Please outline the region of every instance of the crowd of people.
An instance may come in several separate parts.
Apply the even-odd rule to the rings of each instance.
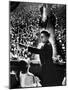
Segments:
[[[19,11],[18,10],[16,11],[11,13],[10,16],[10,41],[11,45],[10,43],[10,49],[11,47],[14,43],[17,49],[19,49],[17,47],[18,43],[27,44],[31,43],[32,44],[36,42],[37,44],[36,40],[37,41],[38,38],[37,38],[39,34],[40,31],[39,28],[40,30],[39,26],[40,12],[39,10],[35,11],[35,15],[37,12],[37,15],[35,16],[33,16],[34,14],[32,10],[30,11],[28,12],[30,13],[26,13],[26,10],[22,9]],[[62,26],[59,25],[59,21],[60,22],[58,18],[56,17],[57,18],[57,22],[55,26],[56,27],[55,32],[55,36],[56,42],[58,42],[60,46],[62,50],[59,50],[62,51],[63,50],[64,55],[65,54],[66,48],[66,28],[64,27],[63,29]],[[64,22],[63,19],[62,22]],[[62,54],[61,58],[63,56]],[[24,12],[25,10],[25,14]],[[56,46],[57,48],[57,45]],[[61,52],[60,53],[61,55]]]
[[[22,8],[20,9],[18,8],[12,12],[10,13],[10,61],[21,61],[21,60],[24,60],[29,63],[28,64],[30,64],[31,60],[33,60],[35,55],[27,51],[27,48],[25,48],[23,47],[21,48],[22,45],[24,44],[24,45],[27,45],[27,46],[32,46],[32,47],[34,46],[34,47],[37,47],[38,44],[39,43],[39,40],[38,39],[40,37],[40,26],[39,26],[39,21],[41,16],[40,10],[37,9],[37,10],[34,10],[32,11],[32,9],[31,10],[29,9],[29,12],[26,7],[22,9]],[[61,64],[63,61],[65,61],[64,63],[66,62],[66,27],[62,27],[61,25],[59,25],[58,21],[59,21],[58,17],[56,16],[57,19],[56,20],[57,20],[56,25],[55,25],[55,44],[56,44],[57,55],[56,55],[56,59],[54,59],[55,63],[57,63],[57,61]],[[39,85],[35,85],[35,88],[36,86],[41,86],[41,84],[39,82],[41,81],[38,78],[36,80],[38,80],[36,81],[37,83],[35,83],[35,84],[39,83]],[[32,76],[32,78],[35,78],[34,75],[28,74]],[[21,72],[24,70],[21,70],[21,72],[19,73],[21,75]],[[26,86],[27,88],[28,86],[31,87],[31,86],[28,85],[28,86]],[[38,83],[37,81],[39,81]],[[25,86],[23,86],[24,88]],[[33,85],[32,87],[34,87]],[[27,72],[27,69],[26,72]],[[22,84],[21,87],[22,87]],[[56,60],[56,61],[55,60]],[[21,65],[20,65],[21,66]],[[23,76],[24,77],[24,76]],[[32,80],[32,79],[31,79]]]

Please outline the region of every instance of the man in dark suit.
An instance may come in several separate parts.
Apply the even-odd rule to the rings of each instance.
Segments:
[[[45,44],[44,45],[41,49],[34,48],[32,47],[28,47],[28,51],[32,53],[39,54],[40,58],[40,60],[42,65],[41,69],[42,68],[40,76],[42,86],[54,86],[55,85],[56,86],[57,84],[56,80],[57,82],[56,78],[57,79],[55,67],[52,60],[52,56],[53,52],[51,43],[49,41],[50,34],[46,31],[42,31],[41,34],[41,42]]]
[[[57,79],[56,81],[57,77],[56,75],[58,74],[56,74],[55,65],[53,63],[52,57],[53,53],[52,46],[50,42],[49,41],[50,33],[49,33],[46,31],[42,31],[41,34],[41,42],[44,43],[44,46],[41,47],[41,49],[34,48],[32,47],[28,47],[28,51],[32,53],[39,54],[41,63],[42,64],[41,67],[41,71],[39,79],[40,78],[41,79],[41,83],[43,87],[46,86],[56,86],[57,84]],[[25,45],[24,47],[26,47]]]

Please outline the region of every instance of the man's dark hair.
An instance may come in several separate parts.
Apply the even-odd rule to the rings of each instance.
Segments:
[[[20,70],[21,71],[23,72],[21,73],[26,73],[27,71],[28,66],[26,62],[25,61],[21,61],[19,62]]]
[[[42,31],[41,34],[43,33],[45,36],[49,38],[50,37],[50,33],[46,31]]]

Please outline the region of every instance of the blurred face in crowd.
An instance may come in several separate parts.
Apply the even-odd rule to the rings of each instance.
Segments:
[[[41,33],[41,42],[44,43],[48,40],[48,38],[45,34]]]

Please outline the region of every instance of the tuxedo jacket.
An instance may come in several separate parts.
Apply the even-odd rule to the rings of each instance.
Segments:
[[[41,47],[41,49],[34,48],[32,47],[28,47],[28,51],[32,53],[39,54],[40,58],[41,64],[47,64],[52,63],[52,58],[53,52],[51,43],[48,41],[44,44],[45,45]]]

